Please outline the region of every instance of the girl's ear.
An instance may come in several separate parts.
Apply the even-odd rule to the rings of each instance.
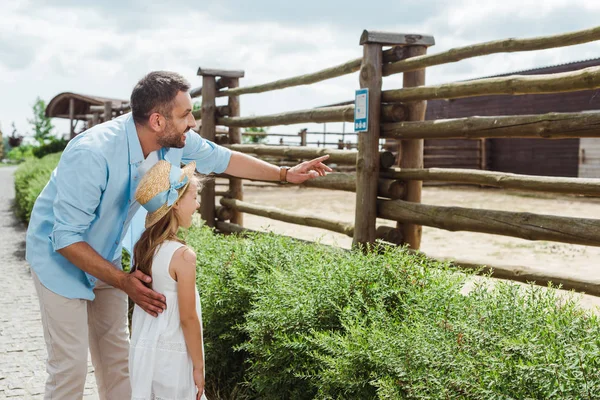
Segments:
[[[179,201],[177,201],[173,204],[172,208],[175,210],[178,210],[179,208]]]

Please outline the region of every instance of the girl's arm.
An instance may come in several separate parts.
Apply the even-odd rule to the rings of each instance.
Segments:
[[[196,254],[190,249],[186,247],[182,247],[175,252],[171,261],[170,268],[174,273],[177,282],[179,311],[181,324],[184,335],[187,348],[193,362],[194,370],[200,372],[204,375],[204,361],[202,337],[202,329],[196,308]]]

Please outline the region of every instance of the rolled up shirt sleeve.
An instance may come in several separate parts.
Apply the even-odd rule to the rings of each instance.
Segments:
[[[64,152],[57,168],[55,177],[57,192],[53,205],[55,221],[51,236],[51,241],[55,252],[70,245],[84,240],[85,235],[96,215],[96,211],[107,183],[108,173],[107,162],[104,157],[89,149],[75,148]]]
[[[186,145],[183,150],[182,161],[185,164],[195,160],[197,171],[204,174],[215,173],[221,173],[225,171],[229,164],[231,156],[231,150],[228,149],[203,138],[195,132],[190,130],[186,136]]]

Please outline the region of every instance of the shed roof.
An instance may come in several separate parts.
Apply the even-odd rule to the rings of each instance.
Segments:
[[[90,114],[90,106],[95,105],[104,105],[104,102],[111,101],[113,109],[117,109],[128,104],[128,100],[109,98],[68,92],[64,92],[55,96],[48,104],[45,111],[46,116],[52,118],[69,118],[69,104],[71,99],[74,99],[75,105],[74,113],[76,117],[75,119],[84,119],[80,117],[87,114]]]

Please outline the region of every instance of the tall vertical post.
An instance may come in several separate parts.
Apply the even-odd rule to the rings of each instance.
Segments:
[[[368,124],[366,132],[361,132],[358,136],[358,151],[356,169],[356,196],[355,225],[353,241],[353,246],[359,246],[374,242],[376,238],[375,234],[377,211],[376,206],[379,169],[379,149],[382,72],[382,44],[363,40],[368,31],[364,31],[360,43],[363,47],[363,58],[359,76],[360,88],[368,88]]]
[[[112,102],[110,101],[106,101],[104,104],[104,121],[110,121],[112,118]]]
[[[71,139],[75,136],[74,129],[75,128],[74,124],[75,108],[75,102],[74,98],[70,98],[69,101],[69,110],[70,130],[70,139]]]
[[[303,147],[307,146],[307,130],[308,129],[304,128],[299,133],[301,140],[300,146],[304,146]]]
[[[240,200],[243,200],[243,181],[239,178],[230,178],[229,183],[229,191],[232,198]],[[240,117],[240,107],[239,96],[230,96],[228,100],[229,112],[229,117]],[[232,144],[239,144],[242,142],[241,133],[241,129],[238,127],[229,127],[229,142]],[[230,221],[243,227],[243,213],[234,210]],[[235,88],[239,87],[239,78],[229,78],[229,88]]]
[[[217,77],[226,78],[220,80],[219,87],[224,87],[223,82],[243,77],[244,71],[217,70],[213,69],[199,68],[196,75],[202,76],[203,82],[201,94],[202,94],[201,116],[202,120],[200,135],[205,139],[214,142],[216,135],[216,111]],[[201,202],[200,211],[201,217],[209,227],[214,227],[216,214],[215,209],[215,185],[213,180],[205,183],[201,193]],[[239,101],[237,106],[239,114]]]
[[[202,122],[200,134],[203,138],[214,142],[216,134],[216,77],[213,75],[202,75],[202,99],[201,108]],[[201,193],[200,211],[201,217],[205,222],[208,227],[215,227],[215,187],[214,180],[208,180],[203,186]]]
[[[424,158],[424,139],[413,139],[411,140],[402,140],[400,146],[400,167],[408,169],[413,168],[419,169],[423,168]],[[397,222],[397,228],[401,230],[404,243],[408,244],[410,248],[417,250],[420,248],[422,233],[422,226],[408,223]],[[423,121],[425,117],[427,101],[415,101],[407,104],[408,112],[408,116],[407,121]],[[425,69],[420,69],[415,71],[405,72],[403,78],[403,87],[407,88],[425,85]],[[420,203],[422,192],[422,181],[411,180],[406,182],[406,201]],[[405,57],[409,58],[426,54],[428,46],[433,44],[433,37],[430,44],[420,45],[410,45],[405,48]]]

